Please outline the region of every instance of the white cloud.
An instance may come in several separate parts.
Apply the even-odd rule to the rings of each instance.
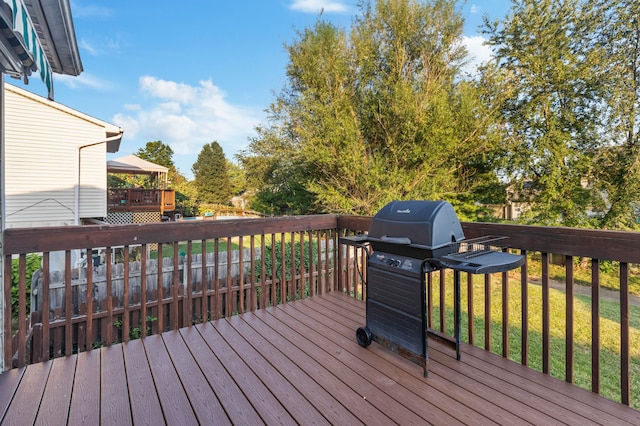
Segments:
[[[328,0],[294,0],[290,7],[291,9],[307,13],[320,13],[320,11],[328,13],[343,13],[349,11],[349,6],[343,2]]]
[[[79,47],[88,54],[95,57],[113,55],[119,53],[122,45],[128,43],[123,42],[123,38],[120,34],[113,38],[106,38],[100,41],[90,40],[82,37],[79,42]]]
[[[190,164],[176,164],[183,173],[188,173],[203,145],[215,140],[220,144],[227,158],[232,159],[234,154],[248,144],[247,138],[254,134],[254,129],[263,118],[263,114],[251,109],[231,104],[226,98],[225,93],[210,80],[200,81],[196,86],[162,79],[152,76],[144,76],[139,79],[139,90],[149,101],[133,109],[130,104],[124,107],[127,112],[120,113],[113,117],[113,122],[124,129],[125,141],[133,139],[141,146],[148,141],[161,140],[172,148],[177,157],[185,158]]]
[[[492,57],[492,52],[489,46],[483,44],[487,40],[481,36],[463,36],[462,42],[465,46],[468,52],[468,57],[469,63],[465,66],[464,71],[472,75],[476,74],[476,67],[489,61]]]
[[[112,87],[111,83],[101,79],[92,74],[85,71],[78,76],[73,76],[61,74],[54,74],[54,83],[61,83],[72,89],[77,89],[86,87],[102,91],[108,90]]]
[[[476,15],[476,14],[480,14],[482,10],[478,5],[474,4],[472,4],[470,8],[470,13]]]
[[[151,97],[168,100],[174,100],[184,104],[191,102],[195,96],[197,88],[182,83],[178,83],[171,81],[161,80],[151,76],[144,76],[139,79],[140,90],[141,89],[143,93],[148,93]]]
[[[98,56],[99,53],[97,48],[90,42],[86,39],[82,38],[79,43],[79,47],[88,53],[89,55],[94,56]]]

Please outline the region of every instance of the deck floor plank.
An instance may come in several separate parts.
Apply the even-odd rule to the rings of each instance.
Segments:
[[[164,417],[155,386],[142,340],[132,340],[123,344],[124,359],[133,421],[136,424],[159,425],[165,422]]]
[[[380,408],[364,398],[359,390],[358,383],[365,383],[360,376],[340,363],[336,364],[334,358],[314,345],[302,334],[297,333],[294,329],[281,322],[266,310],[259,310],[254,315],[260,322],[252,321],[248,323],[258,331],[269,336],[269,340],[283,348],[299,367],[304,369],[314,377],[320,385],[343,403],[361,421],[368,425],[379,424],[387,424],[392,421]],[[366,389],[369,384],[363,384],[362,389]]]
[[[268,340],[249,326],[245,320],[249,320],[254,316],[246,313],[243,318],[235,316],[228,319],[229,324],[233,326],[237,333],[245,339],[250,344],[284,377],[289,378],[291,385],[295,387],[305,399],[299,401],[304,404],[308,402],[315,407],[319,414],[332,424],[342,423],[352,425],[362,423],[334,397],[307,374],[306,370],[299,367],[286,357],[286,346],[279,350],[272,337]]]
[[[51,419],[60,420],[61,424],[67,422],[69,408],[72,394],[73,382],[75,375],[77,355],[73,355],[68,357],[54,359],[47,381],[51,381],[57,385],[53,386],[46,386],[35,423],[37,425],[47,425],[51,424]]]
[[[470,356],[469,362],[476,360],[483,361],[479,364],[489,375],[496,371],[507,371],[522,379],[522,387],[535,394],[544,393],[558,403],[573,410],[582,410],[584,417],[605,419],[609,422],[617,423],[616,419],[632,424],[640,424],[640,412],[569,383],[544,374],[501,357],[487,352],[479,348],[469,345],[462,345],[463,357]]]
[[[399,361],[398,356],[376,344],[367,349],[390,362],[389,372],[400,368],[404,364],[410,376],[401,381],[412,392],[421,393],[426,384],[442,394],[429,394],[429,399],[438,403],[439,407],[458,407],[452,412],[460,422],[478,422],[481,417],[485,416],[500,424],[512,424],[522,422],[521,412],[505,409],[505,401],[497,402],[483,399],[485,395],[491,395],[491,390],[484,384],[469,380],[459,384],[453,381],[446,375],[438,374],[438,369],[430,371],[429,378],[422,382],[416,382],[415,377],[422,377],[422,369],[418,366],[403,359]],[[355,339],[355,329],[363,324],[356,321],[351,322],[346,318],[339,323],[321,315],[322,310],[309,309],[305,312],[314,311],[313,318],[324,323],[335,330],[339,330],[342,335],[341,345]],[[543,415],[540,421],[552,422],[553,418]],[[451,361],[456,362],[451,353],[446,355]],[[374,357],[368,357],[374,365],[377,361]],[[528,414],[537,414],[537,412],[532,412]],[[521,407],[526,410],[527,406]]]
[[[76,373],[74,379],[73,391],[69,411],[68,424],[73,425],[92,425],[99,424],[100,420],[100,378],[101,350],[92,350],[78,354],[76,364]]]
[[[270,424],[296,424],[295,420],[272,393],[247,365],[243,359],[227,343],[214,326],[215,322],[211,323],[199,324],[194,327],[200,332],[207,343],[215,352],[217,357],[241,389],[245,396],[255,408],[265,423]]]
[[[0,423],[1,423],[17,390],[26,368],[18,368],[12,369],[4,373],[0,374]]]
[[[384,371],[372,369],[370,365],[362,361],[360,356],[369,356],[367,349],[359,347],[354,340],[348,344],[352,347],[356,354],[352,353],[333,341],[335,334],[326,327],[322,327],[314,321],[289,305],[281,305],[271,312],[282,321],[291,323],[302,333],[306,332],[310,339],[335,359],[328,361],[331,369],[336,366],[335,358],[342,364],[344,369],[351,370],[360,378],[358,392],[371,403],[378,407],[396,422],[401,419],[405,422],[416,424],[433,421],[442,423],[455,422],[455,418],[429,401],[416,394],[401,388],[396,380],[385,375]]]
[[[213,389],[228,417],[233,424],[245,424],[250,425],[260,424],[262,421],[255,409],[229,374],[214,353],[194,327],[190,327],[180,330],[181,335],[192,353],[196,355],[194,358],[203,375]]]
[[[197,420],[183,386],[163,340],[162,335],[152,335],[144,339],[144,344],[151,372],[155,385],[158,396],[164,415],[167,424],[196,424]]]
[[[50,370],[52,365],[52,360],[47,362],[36,364],[27,368],[12,401],[16,401],[11,404],[2,422],[3,425],[16,425],[33,424],[37,416],[37,411],[44,392]]]
[[[229,323],[227,318],[213,322],[219,333],[234,350],[238,356],[242,357],[246,364],[287,410],[298,423],[321,424],[329,424],[323,416],[314,406],[308,403],[302,403],[306,398],[271,364],[269,359],[264,357],[263,353],[250,345]]]
[[[164,333],[162,336],[170,356],[174,365],[193,408],[199,423],[201,424],[230,425],[230,421],[212,388],[204,377],[181,335],[178,331]]]
[[[100,395],[100,425],[124,425],[132,423],[131,410],[127,385],[126,372],[124,368],[124,359],[122,345],[112,345],[112,346],[101,348],[101,367],[100,382],[101,386]]]
[[[355,329],[366,323],[365,303],[339,293],[330,293],[153,336],[9,371],[0,375],[0,423],[5,424],[204,424],[361,424],[374,425],[399,424],[547,424],[606,425],[640,424],[640,412],[471,345],[462,344],[462,359],[457,361],[453,350],[433,339],[429,340],[430,369],[428,378],[422,377],[422,368],[375,343],[364,349],[356,343]]]

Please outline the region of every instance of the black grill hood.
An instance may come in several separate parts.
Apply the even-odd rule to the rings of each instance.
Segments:
[[[374,250],[392,252],[418,258],[439,257],[450,252],[452,243],[461,241],[465,238],[461,225],[451,204],[445,201],[413,200],[395,201],[389,203],[376,213],[371,222],[367,238]]]

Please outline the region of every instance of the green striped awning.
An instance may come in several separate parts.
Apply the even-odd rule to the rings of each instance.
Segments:
[[[42,80],[45,84],[48,90],[48,97],[53,100],[53,91],[52,70],[27,10],[22,0],[2,0],[10,9],[12,13],[11,18],[12,22],[4,22],[0,19],[0,24],[4,27],[8,26],[11,34],[8,38],[9,43],[16,53],[22,63],[23,68],[22,75],[28,76],[34,71],[38,71]]]

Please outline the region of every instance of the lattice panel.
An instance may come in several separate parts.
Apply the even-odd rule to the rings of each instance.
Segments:
[[[133,214],[132,223],[152,223],[161,222],[161,212],[138,212]]]
[[[108,213],[106,221],[111,224],[129,224],[133,223],[133,213],[129,212],[115,212],[111,213]]]

